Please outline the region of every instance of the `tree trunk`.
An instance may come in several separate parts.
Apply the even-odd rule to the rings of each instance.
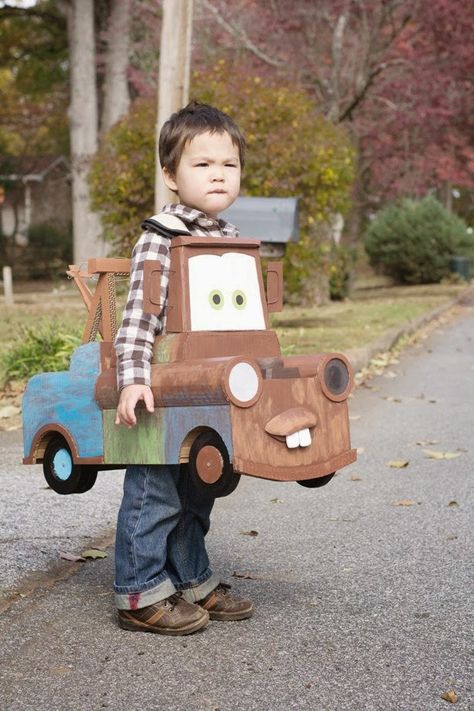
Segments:
[[[129,111],[130,99],[127,76],[127,70],[129,58],[130,32],[130,0],[113,0],[111,8],[107,33],[107,46],[104,91],[104,101],[101,125],[101,131],[104,133]]]
[[[94,22],[94,13],[93,0],[72,0],[68,15],[70,46],[70,78],[71,86],[70,125],[72,167],[73,222],[74,242],[74,259],[77,264],[85,263],[88,258],[105,254],[105,247],[103,240],[99,236],[101,231],[100,218],[90,209],[90,196],[88,177],[90,162],[97,149],[97,134],[98,130]]]
[[[193,0],[163,0],[163,14],[160,53],[157,132],[155,200],[155,209],[158,213],[165,203],[171,201],[176,201],[176,195],[167,189],[162,179],[161,170],[158,153],[158,144],[159,134],[162,126],[172,113],[180,109],[188,102],[192,27]]]

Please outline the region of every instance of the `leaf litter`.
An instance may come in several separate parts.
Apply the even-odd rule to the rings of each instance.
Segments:
[[[461,454],[461,452],[451,452],[447,451],[445,452],[425,449],[423,452],[426,458],[437,460],[450,460],[459,457]]]
[[[81,553],[84,559],[103,559],[108,557],[108,554],[106,552],[99,549],[89,549]]]

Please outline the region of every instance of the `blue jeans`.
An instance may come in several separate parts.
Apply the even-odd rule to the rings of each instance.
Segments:
[[[211,571],[205,545],[205,537],[210,527],[210,515],[215,499],[198,490],[193,484],[185,466],[174,465],[160,466],[134,465],[127,468],[124,481],[124,493],[117,524],[115,557],[116,577],[114,586],[116,603],[119,609],[138,609],[162,600],[181,590],[183,597],[191,603],[202,599],[218,586],[219,580]]]

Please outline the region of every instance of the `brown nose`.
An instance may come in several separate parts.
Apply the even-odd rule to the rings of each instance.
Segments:
[[[286,437],[302,429],[315,427],[317,423],[317,416],[309,410],[302,407],[289,409],[273,417],[265,426],[265,431],[273,437]]]

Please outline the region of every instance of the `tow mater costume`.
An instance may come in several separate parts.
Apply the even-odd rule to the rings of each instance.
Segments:
[[[279,481],[295,481],[312,488],[328,483],[335,471],[355,461],[357,452],[351,448],[347,402],[353,383],[351,366],[344,355],[337,353],[283,357],[276,334],[269,326],[268,312],[282,310],[282,264],[271,263],[267,271],[267,290],[265,295],[257,240],[186,237],[177,217],[171,226],[167,215],[166,228],[172,233],[166,333],[156,338],[151,373],[155,410],[153,415],[139,408],[136,427],[129,429],[114,425],[118,396],[113,342],[116,332],[114,275],[127,273],[129,260],[89,260],[89,275],[81,274],[76,267],[69,268],[90,311],[82,345],[74,352],[69,372],[37,375],[30,380],[24,396],[24,464],[42,462],[46,480],[59,493],[82,493],[93,486],[98,470],[122,468],[129,464],[177,464],[189,462],[190,476],[218,497],[233,492],[241,474]],[[160,313],[160,262],[145,262],[145,312]],[[88,290],[84,278],[96,272],[100,276],[95,295]],[[99,330],[104,341],[94,341]]]

